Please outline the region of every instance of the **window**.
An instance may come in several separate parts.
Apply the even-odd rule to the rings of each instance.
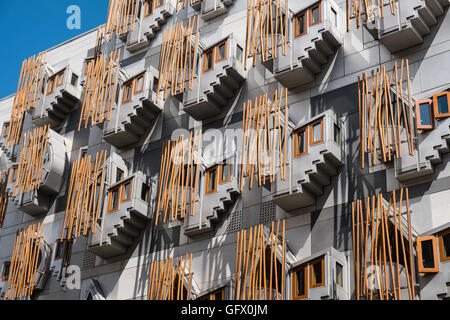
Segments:
[[[56,244],[54,259],[55,260],[62,259],[64,251],[65,243],[67,243],[63,240],[58,240]]]
[[[416,112],[417,128],[421,130],[429,130],[434,128],[434,124],[433,119],[432,110],[431,106],[432,102],[431,100],[424,100],[422,101],[416,101]]]
[[[159,81],[157,77],[154,77],[153,81],[153,85],[152,88],[153,92],[157,93],[158,91],[158,83]]]
[[[144,89],[144,74],[140,75],[133,81],[135,81],[134,90],[134,94],[136,94],[142,92]]]
[[[17,174],[18,166],[16,165],[11,168],[10,179],[10,183],[16,182],[15,181],[17,177]]]
[[[53,93],[54,90],[55,78],[53,77],[49,79],[47,89],[47,93],[46,93],[47,95]]]
[[[6,138],[6,137],[8,133],[9,127],[9,123],[5,123],[2,130],[2,138]]]
[[[224,300],[225,298],[225,288],[222,288],[222,289],[215,291],[211,293],[205,295],[199,298],[198,300]]]
[[[132,186],[132,180],[130,180],[122,184],[121,201],[122,202],[126,202],[131,200]]]
[[[295,23],[295,37],[299,37],[306,34],[307,32],[307,23],[306,12],[302,12],[297,15],[296,15],[294,19]]]
[[[340,263],[336,262],[336,284],[341,287],[343,287],[343,267]]]
[[[108,208],[108,212],[113,212],[118,210],[119,198],[120,186],[116,187],[112,190],[109,193]]]
[[[307,265],[305,265],[294,271],[293,276],[293,298],[294,300],[298,300],[307,298],[308,294],[307,279]]]
[[[78,82],[78,78],[79,78],[76,74],[72,73],[71,81],[71,85],[75,87],[77,86]]]
[[[227,40],[226,40],[218,45],[217,44],[216,51],[216,62],[222,61],[226,59],[227,57]]]
[[[155,8],[161,7],[164,3],[164,0],[153,0],[157,2],[156,3]]]
[[[310,11],[309,20],[309,24],[310,26],[321,23],[321,4],[320,2],[310,8],[309,13]]]
[[[339,126],[335,124],[334,125],[334,141],[338,144],[340,145],[341,143],[341,131]]]
[[[89,59],[85,61],[84,66],[84,70],[83,74],[86,75],[87,75],[89,67],[89,64],[95,60],[93,59]]]
[[[315,145],[323,142],[324,141],[323,130],[323,118],[311,124],[310,129],[310,145]]]
[[[149,198],[149,190],[150,190],[148,185],[144,183],[142,184],[141,195],[141,200],[146,201],[144,202],[148,202]]]
[[[145,17],[149,16],[153,14],[153,8],[154,6],[153,1],[155,0],[147,0],[146,2],[145,0],[145,4],[144,13]]]
[[[418,268],[419,272],[424,273],[429,273],[438,272],[439,270],[437,255],[436,244],[436,236],[427,236],[418,238],[417,239]]]
[[[225,161],[220,167],[220,177],[219,182],[220,184],[228,182],[231,180],[231,163],[230,165],[229,161]]]
[[[63,85],[64,76],[65,70],[62,71],[58,74],[56,76],[56,85],[57,87]]]
[[[2,277],[2,282],[4,282],[8,280],[10,271],[10,267],[11,263],[8,261],[6,262],[5,262],[3,266]]]
[[[433,95],[434,114],[437,119],[441,118],[448,117],[450,116],[449,104],[450,98],[450,92],[446,91]]]
[[[242,64],[243,62],[243,49],[238,45],[237,44],[236,51],[236,60],[241,62]]]
[[[215,50],[211,49],[205,53],[204,56],[204,61],[203,72],[205,73],[210,71],[214,68],[213,51]]]
[[[119,168],[117,168],[116,175],[116,183],[120,181],[124,178],[124,171]]]
[[[305,154],[307,154],[308,150],[307,140],[307,128],[303,128],[298,131],[294,134],[294,153],[295,157],[299,157]]]
[[[326,285],[325,284],[325,278],[324,257],[322,257],[310,263],[309,270],[310,268],[310,288],[314,288],[322,286]]]
[[[123,98],[122,103],[126,103],[131,101],[132,99],[133,82],[131,81],[124,85]]]
[[[439,236],[440,260],[441,262],[448,261],[450,261],[450,229],[445,230],[447,231],[442,232]]]
[[[206,194],[210,194],[216,192],[217,190],[217,166],[216,166],[212,168],[206,171]]]

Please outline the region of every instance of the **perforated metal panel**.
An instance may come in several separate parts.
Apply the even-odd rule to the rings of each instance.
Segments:
[[[260,209],[259,222],[261,224],[266,224],[270,223],[276,219],[275,210],[275,204],[271,202],[267,202],[260,205]]]
[[[241,230],[242,228],[242,220],[243,222],[242,210],[239,210],[235,211],[229,216],[227,230],[226,232],[229,233],[237,232]]]
[[[96,255],[91,253],[86,250],[84,253],[83,257],[82,270],[85,270],[90,269],[95,267],[95,265]]]

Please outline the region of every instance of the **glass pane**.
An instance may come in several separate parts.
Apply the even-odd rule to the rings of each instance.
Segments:
[[[314,24],[319,22],[320,20],[320,13],[319,6],[318,6],[312,9],[312,22],[310,23]]]
[[[216,293],[215,296],[215,300],[223,300],[223,293],[224,292],[220,291]]]
[[[136,87],[136,91],[142,91],[143,87],[142,89],[143,83],[143,78],[141,77],[137,79]]]
[[[219,55],[218,59],[221,60],[225,58],[226,50],[226,46],[224,42],[223,44],[219,45],[218,52],[219,52],[218,55]]]
[[[111,208],[109,209],[113,210],[117,208],[118,204],[118,198],[119,194],[118,190],[114,190],[112,193],[112,195]]]
[[[129,199],[130,197],[130,193],[131,185],[132,184],[128,183],[124,185],[123,195],[123,199]]]
[[[227,163],[223,165],[222,170],[222,179],[220,180],[225,181],[227,181],[229,179],[230,175],[229,173],[230,169],[230,165]]]
[[[443,247],[444,256],[446,257],[450,257],[450,232],[442,237],[443,239]]]
[[[213,170],[209,172],[209,177],[208,192],[211,192],[215,190],[216,171],[217,170]]]
[[[296,272],[297,284],[297,291],[296,295],[299,296],[304,296],[305,294],[305,270],[304,268]]]
[[[213,65],[212,66],[213,60],[213,56],[212,51],[210,52],[208,52],[206,58],[207,59],[206,66],[206,70],[207,70],[211,69]]]
[[[342,287],[343,285],[343,266],[341,264],[337,263],[336,264],[336,281],[337,285],[338,285]]]
[[[313,130],[313,141],[316,142],[317,142],[322,140],[322,132],[321,123],[317,123],[319,124],[314,125]]]
[[[334,134],[335,142],[338,144],[340,144],[341,139],[340,132],[340,128],[336,125],[334,125]]]
[[[430,109],[429,103],[423,103],[419,105],[420,115],[420,119],[421,125],[431,125]]]
[[[306,141],[305,136],[305,131],[302,131],[297,135],[298,139],[298,144],[297,142],[298,148],[297,153],[299,154],[303,154],[305,151],[305,145]]]
[[[63,251],[64,243],[62,242],[58,242],[57,245],[57,250],[56,257],[62,257],[63,253]]]
[[[445,114],[449,113],[448,110],[448,102],[447,95],[442,95],[437,98],[438,109],[438,113],[441,114]]]
[[[432,240],[421,241],[422,253],[422,257],[423,267],[426,268],[433,268],[435,267],[434,262],[434,258],[433,245]]]
[[[316,262],[318,263],[313,264],[313,284],[317,284],[322,283],[322,273],[321,262]]]
[[[124,173],[123,170],[119,169],[117,169],[116,180],[116,182],[118,182],[122,180],[123,178]]]
[[[297,16],[298,30],[298,34],[301,34],[305,33],[305,14],[304,14]]]
[[[142,185],[141,195],[141,199],[146,202],[148,202],[149,188],[149,186],[145,184]]]

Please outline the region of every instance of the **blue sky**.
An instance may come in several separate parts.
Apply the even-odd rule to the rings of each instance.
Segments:
[[[0,51],[1,70],[0,85],[0,99],[16,92],[22,61],[27,58],[92,29],[106,22],[109,0],[26,0],[24,1],[1,1],[0,8],[0,26],[2,31],[2,47]],[[70,5],[78,5],[81,10],[81,30],[70,30],[65,26],[69,15],[65,12]]]

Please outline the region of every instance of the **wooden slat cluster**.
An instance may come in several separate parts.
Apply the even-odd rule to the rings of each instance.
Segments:
[[[17,171],[17,176],[14,185],[12,195],[13,197],[17,195],[39,189],[42,178],[42,172],[47,149],[47,145],[49,138],[49,133],[50,127],[47,125],[43,127],[36,128],[32,131],[26,133],[23,138]]]
[[[364,14],[367,22],[373,21],[377,18],[384,18],[384,8],[385,4],[389,5],[390,13],[395,16],[396,14],[396,7],[399,3],[399,0],[346,0],[347,22],[347,31],[350,31],[351,27],[351,23],[350,22],[352,18],[355,18],[357,27],[359,29],[362,24],[362,20],[361,18]]]
[[[111,112],[116,98],[119,72],[120,48],[109,54],[104,54],[89,62],[87,68],[87,72],[85,86],[85,91],[82,106],[82,110],[79,122],[78,130],[80,130],[84,120],[84,128],[88,128],[89,119],[92,126],[99,124],[111,119]]]
[[[251,100],[244,104],[243,121],[243,132],[241,168],[240,179],[240,187],[242,192],[244,185],[244,173],[249,177],[249,188],[252,189],[255,171],[255,169],[258,173],[258,186],[263,185],[267,176],[269,176],[271,182],[274,182],[277,168],[279,168],[282,181],[286,179],[286,162],[287,156],[288,126],[288,108],[287,89],[283,89],[275,92],[270,103],[267,93],[256,98],[253,104]]]
[[[275,59],[281,42],[282,54],[286,56],[287,50],[288,24],[289,14],[284,11],[288,9],[288,0],[285,0],[284,8],[282,8],[282,0],[247,0],[247,21],[245,55],[245,70],[247,70],[249,57],[253,57],[253,66],[255,66],[258,53],[261,53],[261,61],[265,62],[270,59]]]
[[[147,296],[148,300],[166,300],[170,301],[175,300],[190,300],[192,260],[192,254],[185,254],[187,255],[176,258],[171,258],[151,263],[150,269],[148,293]],[[186,278],[188,279],[187,296],[184,296],[184,292],[183,290]]]
[[[265,226],[261,225],[250,228],[249,233],[245,230],[240,231],[237,236],[236,255],[235,292],[235,300],[266,300],[279,299],[284,300],[285,286],[285,252],[286,248],[285,229],[285,220],[282,221],[282,226],[280,226],[280,220],[278,220],[275,228],[275,222],[272,223],[270,232],[266,238],[263,231]],[[278,270],[277,261],[277,249],[280,244],[282,247],[281,270]],[[266,265],[266,254],[270,252],[270,265]],[[281,283],[278,283],[278,278],[280,272],[281,274]],[[273,295],[273,287],[276,293]]]
[[[184,218],[189,208],[191,216],[195,215],[197,195],[197,187],[199,183],[199,162],[201,155],[201,144],[202,134],[200,130],[190,134],[189,141],[182,136],[176,141],[167,141],[163,148],[161,163],[158,193],[158,201],[156,214],[155,225],[158,224],[160,213],[163,217],[163,223],[167,222],[167,215],[170,209],[170,220],[173,221],[179,218]]]
[[[8,148],[18,144],[21,137],[25,112],[35,108],[43,85],[46,63],[46,51],[36,56],[31,57],[27,60],[23,61],[17,89],[12,108],[10,123],[7,134],[5,145]]]
[[[412,246],[411,223],[408,189],[401,188],[399,202],[397,203],[396,191],[392,191],[388,207],[383,204],[383,194],[366,198],[364,210],[362,200],[358,200],[352,203],[352,220],[353,254],[355,277],[356,297],[358,301],[363,296],[369,300],[377,299],[388,300],[393,294],[394,300],[402,300],[401,291],[399,259],[403,260],[405,268],[410,301],[415,299]],[[406,214],[409,244],[405,244],[404,237],[401,231],[402,223],[402,217]],[[394,221],[394,239],[395,243],[391,243],[392,237],[389,232],[389,222],[392,217]],[[402,205],[406,201],[406,213],[402,211]],[[390,280],[388,276],[388,272],[391,275]],[[389,213],[393,210],[393,216]],[[389,266],[391,272],[387,271]]]
[[[363,169],[365,165],[365,153],[371,154],[371,164],[376,165],[378,142],[380,143],[380,150],[382,162],[392,161],[394,152],[397,159],[402,157],[402,129],[406,132],[409,154],[414,155],[413,129],[413,121],[410,74],[408,60],[401,60],[400,77],[397,61],[389,77],[387,72],[385,66],[375,72],[373,70],[369,81],[368,76],[365,72],[362,77],[358,77],[359,124],[360,130],[361,156],[361,165]],[[406,66],[406,78],[407,91],[403,89],[404,81],[403,77]],[[393,106],[392,96],[395,96],[395,106]],[[404,105],[407,100],[409,108]]]
[[[158,87],[158,92],[163,91],[165,100],[169,93],[169,85],[171,95],[185,92],[187,82],[189,90],[192,90],[197,61],[197,57],[199,37],[199,21],[200,17],[198,15],[189,19],[186,27],[180,22],[165,30],[163,34],[163,40],[160,58],[160,65]],[[156,102],[158,101],[160,95],[157,95]]]
[[[9,170],[2,170],[0,174],[0,227],[2,227],[6,214],[8,203],[9,197],[6,191],[9,179]]]
[[[29,225],[26,229],[18,230],[15,240],[9,274],[4,297],[4,300],[8,300],[26,297],[33,294],[36,272],[38,265],[38,260],[42,238],[44,224],[37,224]]]
[[[109,5],[107,20],[105,27],[106,34],[111,36],[111,38],[119,36],[129,31],[133,31],[135,27],[137,13],[139,6],[140,0],[110,0]]]
[[[79,238],[83,229],[83,235],[86,237],[90,223],[92,232],[95,233],[102,201],[102,196],[104,188],[104,180],[107,152],[104,150],[96,154],[95,162],[91,162],[91,156],[89,155],[76,161],[72,167],[69,189],[67,197],[66,211],[61,235],[61,239],[67,239],[69,240]],[[100,177],[100,186],[97,184]]]

